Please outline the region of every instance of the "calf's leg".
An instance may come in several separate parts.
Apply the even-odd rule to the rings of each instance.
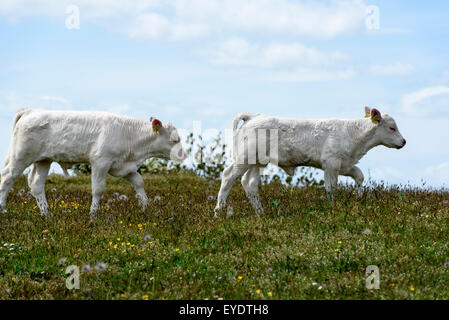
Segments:
[[[340,161],[335,159],[328,159],[323,163],[325,187],[328,199],[332,201],[333,201],[335,192],[338,184],[338,176],[340,169]]]
[[[349,170],[342,173],[343,175],[351,177],[354,179],[356,185],[358,196],[361,196],[363,192],[362,185],[364,180],[364,176],[361,170],[356,166],[352,166]]]
[[[39,208],[42,215],[47,216],[49,212],[49,206],[46,198],[45,189],[45,183],[51,164],[50,162],[35,162],[30,173],[28,177],[28,183],[31,189],[31,193],[35,198],[37,202]]]
[[[2,172],[0,188],[0,212],[5,212],[6,202],[8,194],[16,181],[23,172],[31,163],[25,163],[20,161],[16,161],[11,158],[7,165]]]
[[[242,177],[241,182],[246,193],[251,203],[256,211],[257,215],[263,214],[263,208],[260,201],[258,192],[258,188],[260,181],[260,171],[258,166],[254,166],[249,169],[246,172]]]
[[[99,163],[97,164],[92,164],[92,173],[91,177],[92,181],[92,202],[90,210],[90,215],[92,219],[98,211],[100,207],[100,201],[106,187],[106,178],[111,165],[103,163]]]
[[[136,196],[138,199],[143,211],[145,210],[148,204],[148,198],[144,189],[144,182],[142,177],[138,172],[134,172],[124,177],[124,179],[130,183],[133,187],[136,192]]]
[[[223,171],[222,180],[220,190],[217,199],[217,203],[214,211],[215,213],[214,217],[218,217],[219,212],[223,209],[226,203],[227,196],[228,196],[232,186],[237,179],[245,173],[248,169],[248,165],[241,165],[233,163]]]

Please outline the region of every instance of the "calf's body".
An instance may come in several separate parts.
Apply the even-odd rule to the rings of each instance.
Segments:
[[[158,120],[152,119],[148,122],[103,112],[53,111],[24,109],[18,112],[14,120],[13,130],[10,147],[3,167],[0,188],[0,210],[4,210],[8,193],[16,180],[26,168],[32,165],[28,178],[28,183],[42,213],[47,215],[49,208],[45,194],[45,181],[52,162],[57,162],[65,169],[70,168],[73,164],[84,163],[90,163],[92,167],[92,202],[90,212],[92,216],[98,211],[100,200],[106,185],[106,177],[108,173],[114,176],[123,178],[132,185],[143,208],[147,207],[148,199],[145,193],[143,179],[137,171],[143,162],[150,157],[159,157],[176,160],[183,160],[186,156],[182,148],[177,131],[171,124],[163,124]]]
[[[224,170],[220,189],[215,210],[216,216],[225,205],[227,197],[232,186],[236,179],[242,176],[242,185],[257,213],[263,213],[257,190],[260,180],[260,168],[265,166],[267,162],[261,163],[260,157],[254,161],[249,160],[249,155],[254,154],[260,155],[262,145],[262,159],[266,152],[270,154],[268,162],[274,163],[286,171],[288,175],[293,175],[297,166],[309,166],[325,170],[325,187],[328,194],[331,198],[338,181],[338,174],[354,178],[357,187],[361,187],[364,179],[363,173],[356,165],[361,158],[372,148],[379,145],[383,145],[392,148],[401,148],[405,145],[405,141],[399,132],[395,122],[391,117],[385,114],[381,115],[377,109],[372,110],[366,107],[366,117],[362,119],[340,119],[306,120],[292,119],[271,117],[266,115],[243,113],[236,117],[233,124],[234,136],[233,163]],[[267,148],[265,140],[261,140],[260,132],[269,131],[277,137],[276,141],[271,140]],[[242,119],[244,123],[239,129],[238,124]]]

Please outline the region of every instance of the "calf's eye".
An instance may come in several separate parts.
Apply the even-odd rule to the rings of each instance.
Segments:
[[[396,131],[396,128],[392,127],[390,127],[390,130],[394,132]]]

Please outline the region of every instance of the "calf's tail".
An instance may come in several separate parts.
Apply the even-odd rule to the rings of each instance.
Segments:
[[[9,165],[11,149],[13,148],[13,136],[14,130],[18,122],[22,117],[23,115],[29,111],[31,110],[27,108],[22,108],[24,109],[20,109],[16,114],[13,121],[13,126],[12,130],[11,143],[9,147],[8,151],[3,167],[4,168]]]
[[[21,109],[16,113],[13,124],[13,132],[15,128],[18,121],[21,119],[23,115],[29,111],[31,110],[27,108],[22,108],[24,109]]]
[[[238,125],[238,123],[242,120],[245,122],[251,119],[254,115],[255,114],[247,113],[239,113],[235,118],[233,121],[233,134],[235,135]]]
[[[238,125],[241,120],[245,123],[246,122],[253,118],[256,115],[249,113],[239,113],[235,118],[233,121],[232,136],[233,134],[233,146],[232,153],[234,160],[234,161],[238,161],[236,159],[238,156],[238,136],[237,138]],[[242,124],[241,128],[244,124]]]

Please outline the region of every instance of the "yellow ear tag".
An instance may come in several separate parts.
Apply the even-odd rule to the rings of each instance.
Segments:
[[[157,124],[153,124],[153,131],[156,133],[158,133],[159,129]]]
[[[369,113],[368,112],[365,116],[365,118],[370,118],[371,117],[371,120],[373,124],[378,124],[378,120],[377,122],[374,118],[373,119]]]

